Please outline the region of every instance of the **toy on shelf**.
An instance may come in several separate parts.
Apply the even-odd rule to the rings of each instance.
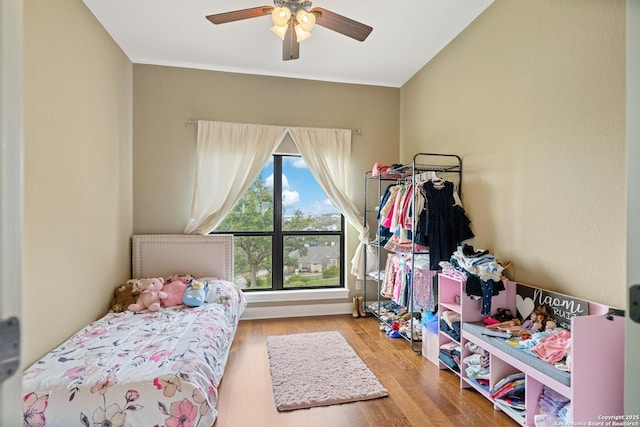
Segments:
[[[541,331],[545,329],[546,322],[549,320],[549,315],[547,314],[546,307],[542,306],[538,306],[531,314],[529,319],[523,322],[522,328],[529,332],[529,334]]]

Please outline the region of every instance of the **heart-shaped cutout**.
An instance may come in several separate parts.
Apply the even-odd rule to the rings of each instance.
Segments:
[[[517,294],[516,297],[516,305],[517,311],[520,315],[523,320],[528,319],[530,315],[534,310],[535,306],[534,301],[528,297],[524,298],[523,299],[521,295]]]

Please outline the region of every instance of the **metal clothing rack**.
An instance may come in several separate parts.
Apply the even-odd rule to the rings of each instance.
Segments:
[[[383,194],[383,182],[412,183],[412,196],[415,201],[416,184],[420,182],[421,174],[428,172],[434,172],[441,178],[453,182],[458,192],[460,199],[462,199],[462,159],[458,155],[452,154],[426,153],[418,153],[413,156],[412,162],[398,166],[384,174],[378,174],[375,178],[370,170],[365,173],[364,192],[364,226],[368,226],[368,216],[374,215],[378,216],[379,205]],[[365,313],[375,316],[382,322],[381,315],[381,306],[383,302],[380,293],[380,287],[383,279],[379,273],[389,251],[378,245],[373,244],[377,257],[377,277],[367,277],[367,247],[363,248],[365,254],[363,258],[364,267],[363,290],[363,309]],[[414,339],[414,328],[416,320],[414,313],[414,291],[413,280],[411,280],[411,287],[408,293],[406,310],[410,313],[409,324],[409,334],[401,334],[410,344],[413,351],[421,353],[421,346],[416,347],[416,343],[421,343],[421,339]],[[367,296],[368,280],[376,284],[376,310],[369,310],[367,306]],[[369,196],[368,191],[371,181],[377,182],[377,206],[369,207]],[[411,245],[411,275],[415,273],[415,254],[422,253],[416,251],[416,236],[412,232]],[[413,219],[412,230],[416,230],[419,213],[413,213]],[[380,223],[376,220],[376,236]]]

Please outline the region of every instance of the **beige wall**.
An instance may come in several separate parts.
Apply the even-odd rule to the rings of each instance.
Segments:
[[[490,249],[500,258],[515,262],[508,272],[514,280],[621,307],[625,306],[626,211],[625,188],[625,3],[621,0],[497,0],[478,19],[401,89],[401,134],[400,157],[405,162],[418,150],[461,154],[464,162],[463,196],[476,236],[473,242],[476,247]]]
[[[363,135],[353,138],[352,196],[359,206],[362,202],[362,175],[375,162],[407,161],[418,151],[452,152],[464,156],[464,200],[477,236],[474,243],[516,263],[509,272],[516,280],[623,307],[624,303],[625,246],[624,149],[624,3],[620,0],[602,1],[498,0],[402,89],[350,85],[131,64],[79,0],[43,2],[25,0],[25,122],[24,319],[23,324],[25,365],[30,363],[105,310],[114,285],[129,276],[129,236],[133,233],[181,233],[187,220],[191,195],[196,128],[185,124],[187,118],[319,127],[362,128]],[[347,258],[352,254],[357,240],[351,232]]]
[[[119,282],[128,278],[130,266],[128,246],[132,228],[132,64],[107,34],[80,0],[35,1],[27,0],[24,4],[24,168],[23,347],[24,364],[27,366],[77,330],[105,312],[113,289]]]
[[[189,217],[194,176],[196,126],[185,124],[188,118],[235,122],[332,128],[361,129],[363,133],[352,137],[352,154],[351,195],[359,207],[363,202],[363,174],[375,162],[397,160],[399,127],[399,89],[237,74],[136,64],[134,70],[134,233],[182,233]],[[357,244],[357,235],[351,226],[347,251],[349,262]]]

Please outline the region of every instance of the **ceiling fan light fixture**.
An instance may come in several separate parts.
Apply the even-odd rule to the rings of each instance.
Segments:
[[[296,20],[298,24],[303,31],[308,32],[313,28],[316,22],[316,18],[315,14],[306,11],[302,9],[296,13]]]
[[[291,10],[286,7],[274,7],[272,11],[272,19],[275,25],[277,26],[286,28],[288,22],[291,17]]]
[[[266,6],[261,6],[208,15],[206,17],[212,24],[220,24],[271,15],[274,25],[270,28],[277,36],[283,40],[283,54],[282,59],[286,61],[299,58],[299,43],[311,36],[311,31],[316,24],[361,42],[367,38],[374,28],[326,9],[317,7],[312,9],[312,0],[273,0],[274,7]]]
[[[284,40],[287,29],[287,26],[281,26],[275,25],[271,27],[271,31],[273,31],[280,39]]]
[[[295,29],[297,42],[301,42],[305,40],[311,36],[311,33],[302,29],[300,24],[296,25],[295,24]]]

